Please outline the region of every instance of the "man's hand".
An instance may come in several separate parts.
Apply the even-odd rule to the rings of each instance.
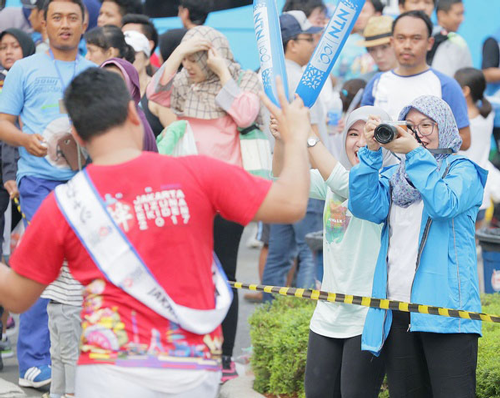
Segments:
[[[380,143],[377,142],[374,137],[374,132],[377,126],[381,124],[381,118],[377,116],[370,115],[364,127],[364,134],[368,149],[372,151],[378,151],[380,147]]]
[[[280,141],[281,141],[281,136],[279,132],[279,129],[278,122],[275,118],[271,116],[270,119],[270,123],[269,128],[271,133],[275,139],[275,140]]]
[[[276,142],[275,150],[273,156],[273,174],[280,177],[273,184],[264,201],[255,215],[254,220],[275,223],[294,223],[303,218],[306,212],[308,200],[310,179],[309,162],[306,143],[311,129],[309,118],[309,111],[304,105],[302,100],[298,97],[289,105],[281,80],[277,77],[277,93],[281,109],[274,105],[262,92],[259,97],[270,111],[275,121],[271,123],[271,128],[278,132],[281,139]]]
[[[9,180],[4,183],[4,187],[9,194],[9,195],[11,199],[17,198],[19,197],[19,193],[16,181],[14,180]]]
[[[406,154],[419,147],[420,145],[416,139],[415,139],[414,135],[400,127],[401,126],[396,126],[398,133],[397,138],[387,144],[381,145],[385,148],[390,151],[395,153]]]
[[[293,102],[289,104],[286,97],[281,79],[278,77],[276,81],[277,87],[278,99],[280,103],[281,109],[274,105],[268,97],[264,93],[260,92],[260,98],[271,113],[276,122],[272,127],[278,132],[282,141],[287,142],[301,142],[305,147],[311,128],[309,113],[309,109],[305,107],[301,98],[296,96]]]
[[[22,141],[22,146],[32,155],[39,157],[43,157],[47,155],[47,147],[44,142],[44,138],[39,134],[24,134]]]

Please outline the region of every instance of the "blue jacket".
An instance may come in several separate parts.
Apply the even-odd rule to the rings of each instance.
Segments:
[[[478,210],[482,202],[484,186],[487,178],[487,172],[465,157],[457,155],[449,156],[443,160],[440,171],[432,154],[421,146],[406,155],[406,174],[421,194],[424,204],[419,239],[419,253],[410,298],[413,303],[480,312],[481,308],[478,283],[475,237],[475,222]],[[364,147],[358,153],[360,164],[351,169],[349,187],[350,191],[349,210],[357,217],[377,223],[384,223],[375,274],[372,295],[376,298],[387,298],[387,258],[389,242],[389,216],[391,203],[390,178],[396,172],[398,165],[388,168],[379,173],[382,163],[382,151],[373,152]],[[411,331],[443,333],[481,333],[481,322],[462,319],[415,313],[411,313]],[[362,349],[367,350],[378,356],[391,327],[392,311],[370,308],[366,319],[362,339]],[[442,178],[446,169],[448,174]]]

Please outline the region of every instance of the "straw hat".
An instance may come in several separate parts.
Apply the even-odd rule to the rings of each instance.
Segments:
[[[393,18],[389,16],[375,16],[370,18],[365,29],[363,33],[365,40],[357,42],[358,46],[371,47],[386,44],[390,42],[390,37],[392,33]]]

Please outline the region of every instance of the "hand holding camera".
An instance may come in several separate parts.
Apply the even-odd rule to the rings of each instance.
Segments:
[[[406,121],[388,122],[382,122],[379,117],[370,117],[365,126],[365,137],[367,141],[368,148],[373,151],[378,150],[381,146],[394,153],[406,154],[417,148],[419,145],[412,132],[408,131],[409,126]]]
[[[381,117],[371,115],[368,119],[364,127],[364,131],[365,139],[367,143],[368,149],[372,151],[379,151],[381,144],[374,138],[374,133],[376,129],[381,123]]]

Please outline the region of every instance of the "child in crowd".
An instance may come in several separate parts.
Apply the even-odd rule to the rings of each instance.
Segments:
[[[471,67],[459,69],[454,76],[462,88],[467,104],[471,133],[471,145],[469,150],[459,152],[466,156],[483,168],[489,169],[489,156],[491,148],[491,137],[494,125],[494,114],[491,103],[483,96],[486,89],[486,80],[482,71]],[[476,230],[480,227],[485,217],[486,210],[490,205],[490,197],[489,184],[487,183],[485,189],[483,200],[476,222]]]
[[[81,324],[80,313],[82,312],[83,286],[73,278],[65,260],[58,279],[48,286],[42,295],[42,297],[50,300],[47,307],[49,333],[50,331],[50,348],[52,375],[50,393],[45,393],[41,398],[67,398],[75,396],[75,381],[76,367],[79,355],[79,344],[81,333]]]

